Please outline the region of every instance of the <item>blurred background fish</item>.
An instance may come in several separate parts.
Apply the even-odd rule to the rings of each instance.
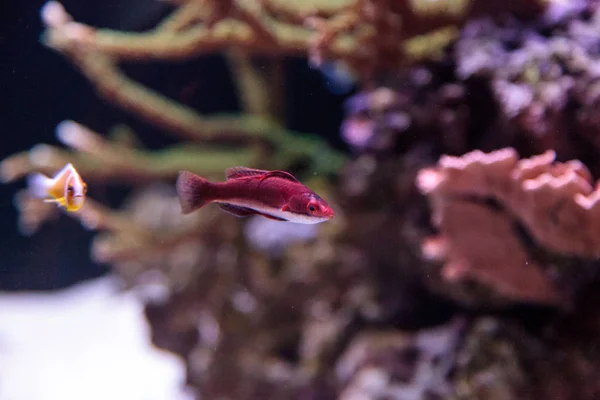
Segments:
[[[70,212],[77,211],[83,206],[87,189],[87,185],[83,180],[72,164],[68,163],[52,178],[38,172],[28,176],[28,188],[31,195],[37,198],[44,199],[44,202],[56,203],[61,207]]]

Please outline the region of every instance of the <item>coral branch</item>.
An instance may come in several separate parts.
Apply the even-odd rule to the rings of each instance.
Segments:
[[[293,56],[304,56],[310,43],[311,32],[306,29],[273,21],[270,27],[277,39],[263,40],[268,28],[263,28],[261,33],[257,33],[245,22],[229,19],[216,23],[212,29],[205,26],[193,26],[181,31],[159,30],[142,33],[128,32],[127,33],[105,29],[98,29],[78,23],[70,23],[62,28],[54,27],[44,34],[44,40],[47,45],[61,52],[71,51],[76,48],[96,52],[122,60],[176,59],[181,60],[193,58],[227,48],[234,48],[251,51],[255,54],[273,54]],[[347,37],[340,37],[328,47],[327,54],[333,58],[352,58],[356,48],[351,39]],[[179,28],[182,23],[176,23],[175,27]],[[268,37],[274,36],[268,33]]]
[[[60,140],[77,151],[70,151],[47,145],[37,145],[28,152],[17,153],[3,160],[0,164],[0,177],[5,182],[14,181],[32,172],[39,171],[52,175],[68,162],[73,163],[85,179],[91,181],[104,180],[116,180],[134,183],[145,182],[152,179],[173,179],[181,169],[201,172],[209,176],[221,176],[224,169],[232,165],[252,165],[256,163],[260,153],[252,147],[240,149],[218,149],[189,145],[180,145],[152,152],[130,148],[116,142],[107,140],[98,134],[83,126],[71,121],[66,121],[57,126],[57,135]]]
[[[287,131],[268,118],[247,114],[204,117],[185,106],[175,103],[163,96],[127,78],[104,56],[93,54],[78,54],[74,56],[84,74],[94,83],[101,95],[125,109],[185,139],[196,141],[202,141],[236,137],[247,140],[256,139],[267,140],[276,146],[284,157],[290,157],[290,163],[296,159],[295,154],[311,159],[316,163],[313,168],[319,171],[336,171],[344,157],[335,151],[323,146],[321,140],[311,140],[293,132]],[[328,158],[331,163],[329,167],[317,159],[320,154]]]
[[[137,115],[161,127],[186,139],[198,141],[214,139],[226,133],[240,135],[261,135],[266,131],[273,130],[268,121],[252,116],[229,116],[206,118],[201,116],[188,107],[175,103],[166,97],[131,80],[121,73],[110,59],[102,55],[93,53],[77,53],[72,55],[73,60],[90,81],[95,85],[97,90],[104,98]]]
[[[17,223],[19,232],[23,235],[29,236],[34,234],[46,222],[57,218],[59,214],[57,207],[54,204],[42,202],[37,198],[32,197],[27,190],[21,190],[16,193],[14,197],[14,205],[19,211],[19,215]]]
[[[185,1],[167,20],[152,31],[140,33],[98,29],[74,21],[63,11],[58,13],[59,3],[51,2],[46,6],[54,11],[43,13],[48,30],[44,36],[46,44],[63,53],[77,50],[96,52],[117,60],[136,59],[190,59],[202,54],[228,49],[239,49],[255,55],[304,56],[309,53],[314,62],[319,64],[325,59],[343,61],[365,76],[372,76],[376,70],[389,70],[423,57],[434,56],[456,37],[456,27],[462,24],[470,14],[478,15],[485,12],[524,11],[540,10],[544,5],[543,0],[505,3],[476,0],[466,1],[438,1],[433,4],[422,1],[342,1],[331,3],[325,1],[286,3],[272,0],[252,1],[213,1]],[[412,43],[404,42],[422,35],[422,39]]]
[[[162,95],[135,82],[123,74],[105,49],[92,51],[87,46],[73,46],[74,41],[86,41],[95,36],[92,28],[74,22],[59,3],[49,2],[41,13],[48,28],[46,42],[69,57],[95,86],[100,95],[106,99],[160,127],[189,140],[202,141],[226,138],[232,136],[247,140],[255,139],[266,140],[279,148],[282,158],[289,157],[288,162],[294,162],[298,157],[310,159],[316,172],[336,171],[343,159],[337,152],[327,149],[324,153],[320,141],[304,139],[292,132],[287,131],[266,116],[248,114],[205,117],[198,114],[190,108],[176,103]],[[178,27],[174,25],[160,28],[161,34],[174,35],[170,31]],[[283,167],[280,160],[276,162],[276,167]],[[320,160],[321,157],[327,160],[328,165]],[[168,45],[173,46],[169,36]],[[111,38],[108,42],[115,43]]]

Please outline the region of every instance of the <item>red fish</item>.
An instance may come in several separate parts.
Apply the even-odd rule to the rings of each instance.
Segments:
[[[314,224],[326,221],[334,217],[334,213],[328,203],[301,183],[290,173],[282,171],[270,171],[238,167],[233,167],[226,170],[226,182],[211,182],[199,176],[187,171],[180,171],[176,186],[183,214],[188,214],[210,203],[217,203],[221,209],[239,217],[244,217],[252,215],[259,215],[276,220],[307,224]]]

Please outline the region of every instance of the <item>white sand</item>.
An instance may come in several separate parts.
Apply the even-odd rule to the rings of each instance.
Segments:
[[[137,294],[132,292],[118,293],[115,278],[102,278],[49,294],[18,294],[0,293],[0,400],[101,400],[178,400],[191,399],[184,389],[185,369],[180,359],[172,354],[153,347],[149,338],[149,328],[143,314],[143,307]]]

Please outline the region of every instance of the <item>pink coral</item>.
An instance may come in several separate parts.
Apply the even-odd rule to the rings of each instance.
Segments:
[[[423,250],[426,256],[435,259],[444,258],[446,262],[442,270],[442,276],[449,281],[455,281],[469,277],[492,287],[499,293],[509,298],[541,303],[562,303],[562,297],[536,263],[530,260],[524,248],[512,231],[511,221],[503,212],[495,211],[481,205],[464,201],[452,201],[445,208],[440,223],[440,229],[443,233],[441,237],[431,238],[425,242]]]
[[[599,191],[594,189],[591,176],[586,167],[578,161],[555,162],[555,152],[549,151],[529,159],[519,160],[515,150],[507,148],[486,154],[480,151],[473,151],[461,157],[442,156],[437,167],[424,169],[417,175],[417,185],[420,191],[430,197],[434,211],[433,222],[441,231],[441,237],[425,242],[423,249],[426,256],[447,261],[442,273],[448,278],[469,275],[482,282],[492,285],[497,291],[514,299],[544,302],[556,302],[560,296],[542,270],[531,260],[513,229],[513,221],[518,222],[537,244],[557,254],[587,258],[598,258],[600,254],[600,220]],[[483,204],[484,200],[495,200],[501,207],[502,211],[496,211]]]

